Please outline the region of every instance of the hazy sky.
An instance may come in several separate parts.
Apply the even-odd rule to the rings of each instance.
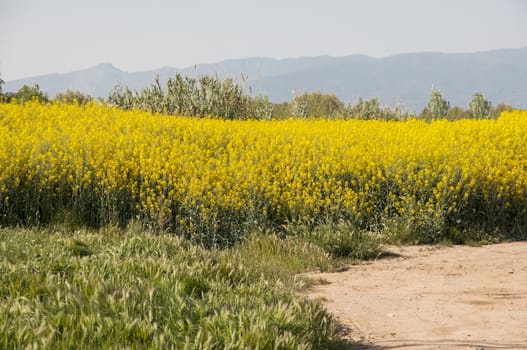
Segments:
[[[0,0],[0,74],[5,81],[44,73],[63,72],[90,67],[102,62],[110,62],[123,70],[134,71],[158,68],[162,66],[182,67],[232,58],[255,57],[273,57],[277,58],[328,55],[340,56],[359,53],[377,57],[412,51],[466,52],[527,46],[527,0],[280,0],[114,0]]]

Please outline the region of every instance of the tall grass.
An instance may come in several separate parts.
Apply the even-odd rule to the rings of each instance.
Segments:
[[[100,231],[72,231],[58,227],[61,231],[51,230],[0,229],[0,349],[65,349],[78,348],[104,349],[127,348],[182,349],[329,349],[346,345],[338,336],[338,324],[318,302],[305,300],[294,292],[297,283],[292,275],[306,269],[332,265],[327,256],[319,247],[297,241],[280,240],[271,236],[254,236],[231,249],[219,251],[200,248],[181,238],[170,235],[145,234],[132,227],[126,231],[110,228]]]

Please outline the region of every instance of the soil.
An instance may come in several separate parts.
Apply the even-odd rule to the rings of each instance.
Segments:
[[[388,247],[389,257],[351,266],[343,272],[309,274],[313,278],[325,282],[312,287],[306,292],[310,298],[320,298],[326,306],[342,324],[347,337],[362,344],[357,347],[364,349],[527,349],[527,242],[515,242],[475,247],[465,246],[440,247],[432,246]]]

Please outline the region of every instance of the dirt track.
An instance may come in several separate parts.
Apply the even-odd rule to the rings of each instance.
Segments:
[[[364,349],[527,349],[527,242],[518,242],[475,247],[462,246],[446,247],[413,247],[389,248],[390,252],[401,255],[353,266],[343,272],[310,275],[325,280],[330,284],[316,285],[308,291],[309,297],[322,298],[328,309],[342,322],[351,338],[365,344]]]

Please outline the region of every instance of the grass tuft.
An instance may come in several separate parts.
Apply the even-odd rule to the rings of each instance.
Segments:
[[[93,252],[86,243],[76,239],[73,239],[70,244],[69,247],[70,252],[74,255],[80,257],[92,256]]]
[[[325,224],[312,227],[308,225],[288,225],[285,231],[289,234],[300,237],[318,246],[328,253],[332,258],[344,258],[354,260],[365,260],[378,258],[382,253],[381,241],[375,234],[359,229],[348,223],[343,222],[335,224]]]

